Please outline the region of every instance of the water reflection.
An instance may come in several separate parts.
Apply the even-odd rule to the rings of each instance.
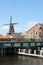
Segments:
[[[0,57],[0,65],[43,65],[43,59],[36,58],[25,56],[10,56],[6,57],[2,57],[4,58]]]

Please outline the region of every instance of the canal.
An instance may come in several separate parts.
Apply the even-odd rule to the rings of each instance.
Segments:
[[[18,56],[10,56],[0,57],[0,65],[43,65],[43,59],[39,58],[35,58],[27,56],[20,56],[16,55]]]

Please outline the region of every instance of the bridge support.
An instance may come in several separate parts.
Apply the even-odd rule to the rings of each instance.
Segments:
[[[3,52],[4,57],[6,53],[6,49],[4,47]]]
[[[29,49],[28,51],[29,55],[31,53],[31,49]]]
[[[19,54],[20,53],[20,49],[18,49]]]
[[[40,47],[38,47],[38,53],[40,56]]]
[[[3,56],[4,52],[2,47],[1,52],[1,56]]]
[[[41,48],[40,53],[40,55],[43,55],[43,48]]]
[[[23,53],[25,53],[25,49],[23,49]]]
[[[42,50],[40,50],[40,55],[42,55]]]
[[[34,54],[36,54],[36,50],[34,50]]]

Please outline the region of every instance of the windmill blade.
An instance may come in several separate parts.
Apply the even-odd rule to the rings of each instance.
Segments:
[[[12,15],[10,18],[10,24],[14,24],[12,25],[17,24],[19,23],[12,23]]]
[[[6,25],[15,25],[19,23],[12,23],[12,15],[10,18],[10,23],[8,24],[3,24]]]
[[[12,23],[14,25],[19,23]]]
[[[12,15],[10,18],[10,25],[12,22]]]
[[[6,25],[11,25],[9,24],[3,24]]]
[[[6,25],[15,25],[19,23],[11,23],[9,24],[3,24]]]

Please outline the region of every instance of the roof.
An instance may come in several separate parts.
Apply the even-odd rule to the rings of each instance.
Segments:
[[[36,24],[27,31],[25,32],[27,32],[34,28],[35,26],[40,25],[42,24],[38,23]]]
[[[8,35],[4,35],[6,36],[0,36],[1,39],[5,39],[12,38]]]

